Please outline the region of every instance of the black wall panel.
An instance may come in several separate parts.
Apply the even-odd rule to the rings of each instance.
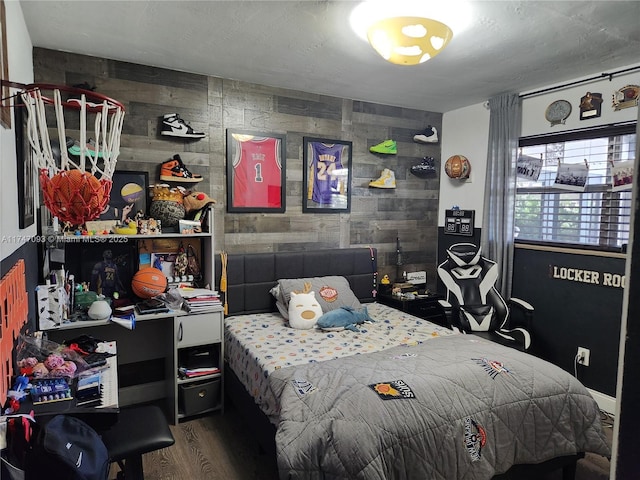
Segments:
[[[615,397],[623,292],[621,285],[625,271],[625,258],[611,257],[516,248],[514,257],[513,296],[527,301],[535,307],[532,352],[570,372],[574,373],[574,360],[579,346],[590,349],[590,363],[588,367],[578,365],[578,377],[587,387],[610,396]]]

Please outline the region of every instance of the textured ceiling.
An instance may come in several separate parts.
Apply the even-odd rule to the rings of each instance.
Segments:
[[[83,54],[303,91],[439,112],[443,112],[482,102],[497,94],[508,92],[523,92],[640,63],[640,1],[468,1],[466,8],[473,22],[463,31],[457,34],[441,54],[419,66],[405,67],[387,63],[349,29],[349,14],[357,3],[349,1],[164,1],[149,0],[127,1],[48,1],[20,0],[25,20],[34,46]]]

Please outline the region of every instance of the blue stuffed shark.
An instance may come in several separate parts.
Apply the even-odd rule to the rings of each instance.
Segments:
[[[345,329],[357,332],[361,332],[356,327],[356,325],[362,324],[366,321],[373,322],[375,321],[369,316],[366,306],[359,311],[356,310],[350,307],[342,307],[328,312],[322,315],[317,321],[316,326],[323,330],[341,330]]]

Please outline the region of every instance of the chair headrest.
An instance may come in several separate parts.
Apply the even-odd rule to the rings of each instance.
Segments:
[[[478,264],[481,258],[481,247],[470,243],[460,243],[450,246],[447,250],[447,255],[449,259],[459,267],[472,266]]]

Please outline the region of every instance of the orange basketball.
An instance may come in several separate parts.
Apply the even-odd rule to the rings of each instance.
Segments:
[[[73,169],[68,171],[61,171],[49,179],[44,172],[41,172],[41,181],[45,205],[62,221],[80,224],[98,217],[108,202],[111,186],[111,180],[104,179],[98,180],[95,176],[88,172]]]
[[[462,155],[453,155],[446,161],[445,166],[445,171],[447,175],[451,178],[458,179],[467,179],[469,176],[471,168],[470,163],[466,157]]]
[[[152,267],[147,267],[141,269],[134,274],[131,284],[132,290],[135,295],[143,299],[148,299],[165,292],[167,285],[167,279],[160,269]]]

